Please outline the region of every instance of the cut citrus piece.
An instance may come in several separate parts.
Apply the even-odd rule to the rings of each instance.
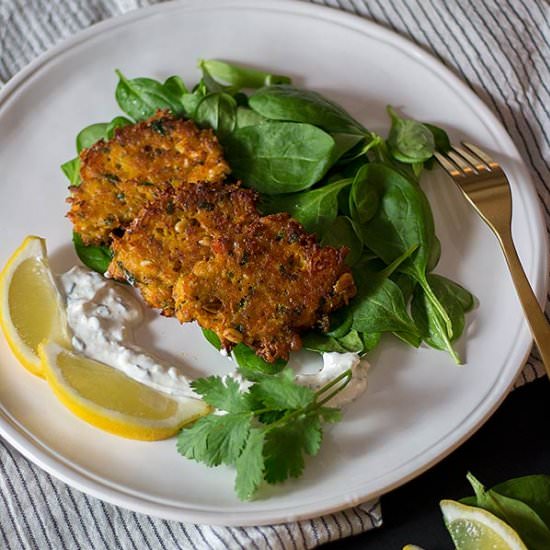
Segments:
[[[10,258],[0,274],[0,324],[10,347],[17,358],[28,370],[37,375],[44,376],[42,366],[37,351],[38,345],[45,339],[67,342],[68,338],[65,312],[62,299],[58,291],[48,264],[45,240],[35,236],[28,236]]]
[[[126,438],[152,441],[169,438],[175,434],[185,425],[210,412],[210,407],[198,398],[176,398],[136,381],[114,368],[93,360],[69,350],[53,342],[45,342],[39,346],[39,354],[43,364],[46,377],[52,389],[61,402],[81,419],[101,429]]]
[[[451,500],[441,500],[440,505],[446,526],[452,538],[457,550],[528,550],[518,535],[509,525],[484,509],[465,505]]]

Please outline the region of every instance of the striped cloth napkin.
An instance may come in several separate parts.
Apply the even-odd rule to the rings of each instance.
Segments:
[[[349,11],[395,30],[433,53],[446,65],[457,73],[490,107],[508,130],[529,167],[550,227],[550,7],[546,0],[314,0],[314,2]],[[0,549],[144,549],[224,549],[228,548],[295,549],[310,548],[379,526],[382,522],[379,501],[313,520],[267,527],[227,528],[164,521],[118,508],[72,489],[40,470],[0,439]],[[64,38],[103,19],[155,3],[159,0],[0,0],[0,81],[5,82],[39,54]],[[537,355],[533,352],[516,384],[529,382],[544,373]]]

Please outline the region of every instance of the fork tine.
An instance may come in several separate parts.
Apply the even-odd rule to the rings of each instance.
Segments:
[[[490,166],[481,159],[473,155],[462,147],[457,146],[453,146],[453,150],[470,163],[474,168],[477,172],[490,171]]]
[[[470,174],[476,171],[475,170],[474,167],[458,153],[453,149],[446,154],[460,169],[464,174]]]
[[[461,143],[465,148],[478,157],[488,165],[491,169],[499,167],[498,163],[493,159],[486,153],[478,147],[468,142],[462,141]]]
[[[448,173],[453,176],[460,174],[459,168],[445,156],[439,152],[435,152],[434,155],[439,163],[444,169]]]

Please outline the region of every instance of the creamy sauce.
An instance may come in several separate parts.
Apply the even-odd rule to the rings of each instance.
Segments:
[[[102,275],[81,267],[75,267],[60,276],[61,287],[66,297],[68,324],[72,331],[72,346],[79,352],[93,359],[111,366],[123,372],[131,378],[177,397],[200,397],[190,388],[190,380],[178,372],[176,368],[165,364],[147,353],[134,343],[132,329],[140,324],[143,319],[141,302],[121,285],[105,279]]]
[[[141,302],[127,289],[95,272],[82,267],[75,267],[60,276],[61,287],[66,297],[68,324],[72,332],[72,344],[75,350],[93,359],[111,366],[140,382],[177,397],[200,397],[190,388],[190,380],[179,372],[175,367],[163,363],[136,345],[133,338],[133,329],[143,321]],[[318,373],[297,375],[297,382],[313,389],[318,389],[348,369],[352,369],[352,378],[348,385],[330,401],[329,405],[339,407],[352,401],[366,390],[368,363],[355,353],[335,353],[323,353],[323,367]],[[236,371],[226,376],[237,381],[241,390],[246,390],[251,384]],[[232,358],[221,351],[222,355]]]
[[[369,364],[365,359],[361,359],[357,353],[345,353],[331,352],[322,354],[323,360],[323,366],[318,372],[309,374],[297,374],[296,379],[297,383],[309,387],[314,390],[317,390],[349,369],[351,369],[352,377],[346,387],[327,402],[327,405],[334,407],[341,407],[348,404],[356,399],[367,390],[367,372],[369,368]],[[224,377],[224,380],[231,379],[237,382],[241,392],[246,391],[252,384],[252,382],[244,378],[237,370]],[[326,395],[337,388],[339,386],[334,386]]]
[[[320,388],[350,368],[352,373],[352,378],[345,388],[333,397],[327,404],[334,407],[340,407],[353,401],[367,390],[367,372],[370,364],[364,359],[361,359],[357,353],[352,353],[326,352],[322,354],[323,360],[323,366],[321,370],[316,373],[310,374],[298,374],[296,378],[298,383],[309,387],[316,390]]]

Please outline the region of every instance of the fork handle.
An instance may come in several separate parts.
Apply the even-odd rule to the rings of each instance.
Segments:
[[[519,298],[535,342],[539,351],[540,355],[548,376],[550,379],[550,326],[537,299],[525,274],[512,239],[511,230],[500,231],[497,235],[507,263]]]

